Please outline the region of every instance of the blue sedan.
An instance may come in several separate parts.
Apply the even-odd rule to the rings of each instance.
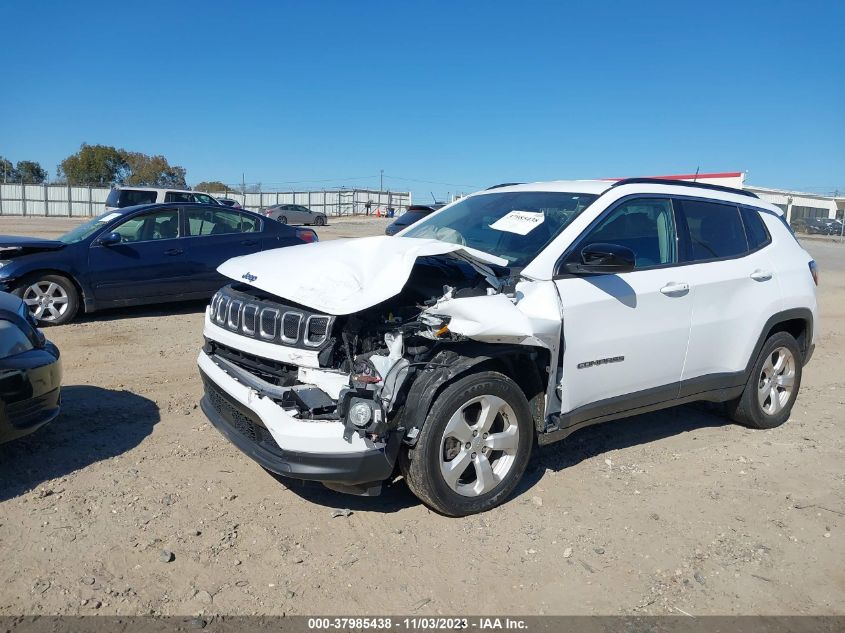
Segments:
[[[311,230],[286,226],[243,209],[218,208],[199,204],[152,204],[129,207],[105,213],[81,225],[55,240],[0,235],[0,288],[18,295],[41,324],[61,324],[69,322],[80,311],[93,312],[104,308],[208,298],[226,282],[215,268],[230,258],[259,251],[316,241],[318,236]]]

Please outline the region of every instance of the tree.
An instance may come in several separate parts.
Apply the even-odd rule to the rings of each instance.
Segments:
[[[20,177],[13,163],[4,157],[0,156],[0,181],[5,182],[16,182],[20,180]]]
[[[233,190],[220,181],[203,181],[196,184],[193,188],[194,190],[212,193],[219,192],[225,192]]]
[[[70,185],[99,185],[103,186],[123,183],[129,171],[124,151],[111,146],[97,145],[90,145],[83,143],[78,152],[66,158],[59,164],[58,175],[65,178]]]
[[[139,152],[128,152],[121,149],[128,167],[128,174],[123,183],[128,185],[161,187],[186,188],[187,184],[185,180],[186,172],[185,168],[175,165],[171,166],[165,157],[160,155],[149,156]]]
[[[16,168],[18,175],[17,179],[28,184],[42,184],[47,178],[48,174],[46,170],[42,168],[38,162],[32,161],[18,161]]]

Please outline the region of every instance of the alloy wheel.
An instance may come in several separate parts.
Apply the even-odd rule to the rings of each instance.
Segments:
[[[69,298],[67,292],[59,284],[49,281],[36,281],[25,289],[22,299],[36,319],[47,322],[57,321],[67,310],[69,305]]]
[[[795,359],[792,353],[785,347],[777,347],[768,357],[763,365],[758,383],[758,401],[763,411],[769,415],[774,415],[780,412],[787,404],[792,394],[795,383]]]
[[[511,406],[504,399],[491,395],[482,395],[466,402],[453,414],[446,426],[441,440],[440,455],[440,469],[444,480],[451,489],[464,496],[475,497],[488,493],[501,483],[513,467],[519,443],[519,432],[516,416]]]

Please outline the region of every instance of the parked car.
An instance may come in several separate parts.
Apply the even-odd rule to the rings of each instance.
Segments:
[[[275,248],[317,241],[317,235],[309,229],[287,227],[247,211],[191,203],[180,205],[139,205],[105,213],[79,226],[55,240],[0,235],[0,290],[11,291],[22,298],[39,322],[47,324],[67,324],[79,310],[91,312],[110,307],[177,301],[210,297],[222,284],[224,279],[215,269],[229,258]]]
[[[809,218],[796,218],[790,224],[796,232],[802,232],[807,234],[828,235],[839,235],[842,229],[842,223],[838,220],[829,218],[815,217]]]
[[[698,400],[722,402],[730,418],[751,428],[769,429],[787,421],[801,385],[802,369],[812,356],[817,332],[816,264],[790,232],[781,210],[746,191],[699,183],[653,179],[628,179],[617,182],[565,181],[508,186],[472,194],[392,236],[327,242],[246,256],[225,262],[219,270],[235,282],[215,294],[205,316],[205,340],[198,362],[205,387],[202,409],[217,428],[250,457],[281,476],[320,481],[335,489],[373,495],[398,465],[410,489],[427,505],[446,515],[464,515],[489,509],[506,500],[521,479],[534,445],[555,442],[588,425]],[[308,270],[308,279],[279,273],[289,270]]]
[[[387,226],[385,230],[385,235],[391,236],[395,234],[414,223],[426,217],[435,211],[446,205],[440,204],[432,205],[411,205],[404,213],[394,220],[394,222]]]
[[[220,205],[218,201],[208,193],[193,191],[162,188],[138,187],[116,187],[110,192],[105,204],[105,211],[111,211],[130,206],[158,203],[194,203]]]
[[[298,224],[322,226],[327,224],[327,216],[323,213],[313,211],[304,206],[291,204],[278,204],[265,208],[262,212],[264,216],[271,218],[283,224]]]
[[[0,292],[0,444],[31,433],[56,418],[60,410],[60,391],[62,371],[58,348],[46,340],[22,300],[8,293]]]
[[[217,198],[217,202],[222,205],[238,209],[242,208],[242,205],[237,200],[228,198]]]

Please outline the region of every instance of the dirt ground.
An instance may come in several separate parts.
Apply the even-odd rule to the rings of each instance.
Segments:
[[[518,492],[504,507],[465,519],[446,519],[424,508],[398,480],[378,498],[349,497],[316,487],[280,483],[239,452],[207,422],[197,405],[202,392],[194,362],[202,341],[203,303],[102,312],[46,331],[62,350],[65,376],[62,417],[30,437],[0,447],[0,614],[470,614],[845,614],[845,354],[845,246],[816,240],[805,243],[821,266],[821,333],[791,420],[779,429],[752,432],[700,407],[688,406],[584,429],[559,444],[539,450]],[[0,218],[0,234],[58,235],[77,220]],[[319,232],[322,239],[380,233],[385,219],[339,220]],[[351,509],[351,515],[332,517],[337,508]]]

